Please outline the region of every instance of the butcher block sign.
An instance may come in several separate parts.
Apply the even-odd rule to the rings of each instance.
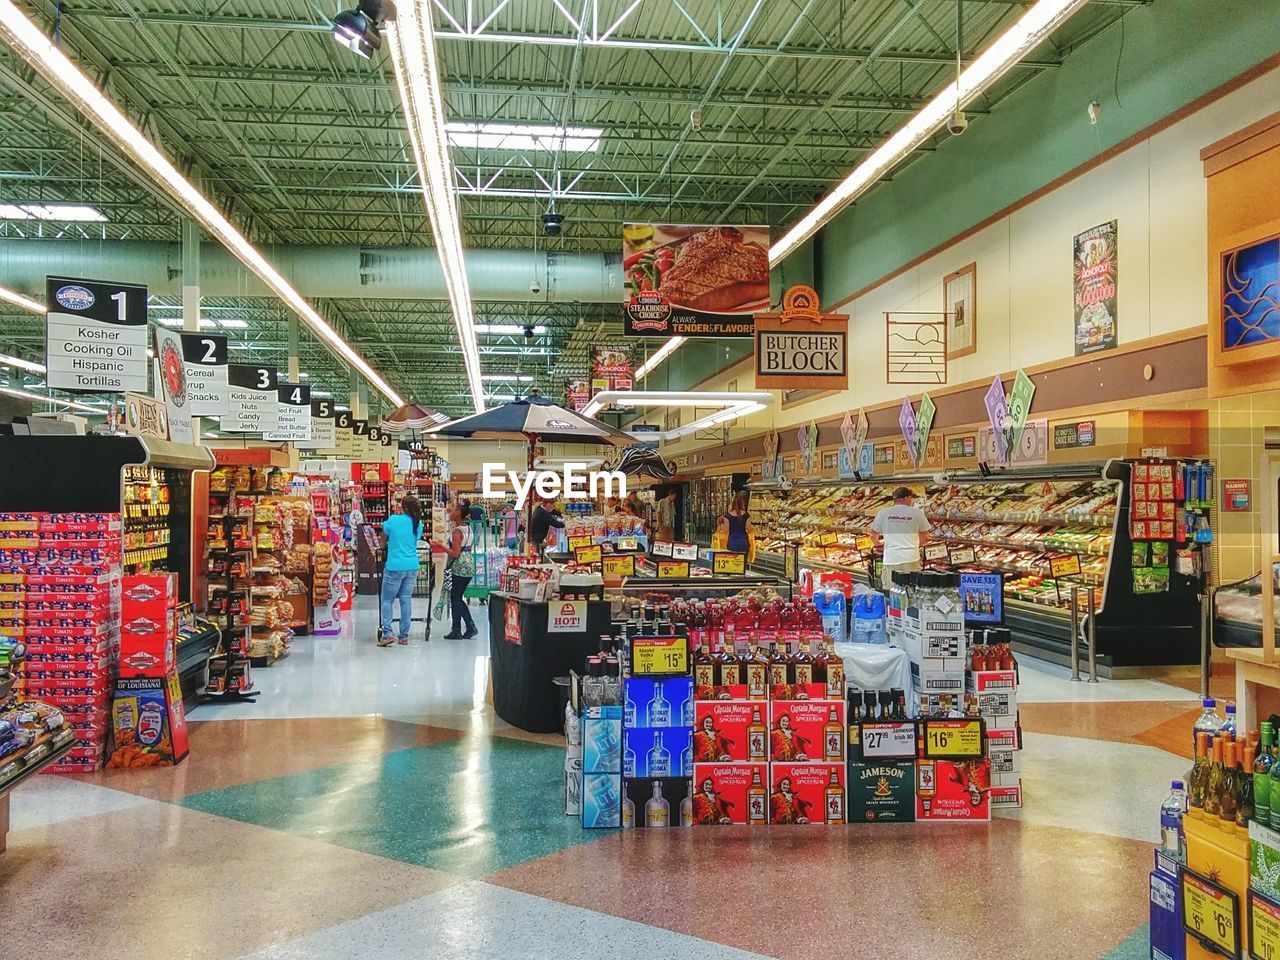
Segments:
[[[821,313],[817,293],[810,287],[797,284],[784,293],[782,310],[778,313],[756,313],[756,388],[783,389],[821,389],[842,390],[848,387],[847,315]]]

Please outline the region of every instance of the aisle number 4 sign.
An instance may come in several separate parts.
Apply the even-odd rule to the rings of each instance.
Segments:
[[[1182,922],[1184,930],[1207,949],[1227,957],[1236,958],[1240,955],[1239,898],[1235,894],[1195,871],[1182,868],[1183,911]]]

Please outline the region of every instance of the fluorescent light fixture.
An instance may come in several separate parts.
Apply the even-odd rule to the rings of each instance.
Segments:
[[[484,412],[484,393],[472,302],[466,270],[453,169],[450,161],[440,74],[435,46],[431,0],[405,0],[397,6],[395,18],[385,24],[389,53],[424,200],[455,321],[475,412]],[[0,0],[9,5],[13,0]]]
[[[249,322],[243,319],[229,318],[225,318],[217,321],[223,329],[245,329],[249,327]]]
[[[317,338],[358,371],[395,406],[403,404],[402,398],[319,314],[246,237],[200,192],[115,104],[98,90],[93,81],[68,59],[13,0],[0,0],[0,34],[8,44],[132,160],[148,172],[185,210],[253,272],[303,320]]]
[[[69,222],[106,222],[107,218],[94,208],[86,205],[70,204],[53,204],[49,205],[0,203],[0,219],[13,220],[35,220]]]
[[[330,391],[318,390],[313,388],[310,395],[314,398],[331,398],[332,394]]]
[[[939,93],[915,114],[881,146],[874,150],[779,240],[770,247],[770,266],[776,265],[934,133],[946,120],[989,86],[1085,4],[1088,0],[1039,0],[1029,10]]]
[[[0,366],[5,366],[34,373],[41,374],[46,373],[46,365],[37,362],[25,360],[21,358],[0,354]]]
[[[349,412],[351,408],[347,405],[334,405],[334,410],[341,412]]]
[[[26,399],[38,402],[64,406],[74,409],[91,413],[102,413],[100,409],[86,404],[33,393],[23,390],[6,387],[0,387],[0,393],[17,398]]]
[[[519,151],[544,151],[553,153],[558,149],[567,152],[595,152],[599,150],[603,129],[598,128],[529,124],[515,124],[492,122],[466,122],[454,121],[445,125],[450,146],[468,149],[485,149]]]
[[[534,381],[534,377],[530,375],[504,374],[487,374],[482,378],[487,382],[493,381],[516,382],[526,383]]]
[[[310,374],[306,372],[300,372],[299,376],[301,380],[302,379],[310,379]]]
[[[516,324],[488,324],[483,323],[475,325],[476,332],[481,334],[504,335],[514,336],[523,334],[526,328],[522,325]],[[543,325],[537,325],[532,328],[535,335],[544,335],[547,331],[547,327]]]
[[[774,395],[768,391],[744,391],[732,392],[710,391],[622,391],[613,390],[598,392],[581,412],[587,416],[592,416],[611,405],[633,407],[678,406],[682,407],[695,406],[722,408],[679,428],[668,431],[656,431],[631,434],[638,439],[671,441],[704,429],[761,411],[773,403]]]
[[[6,288],[0,286],[0,300],[32,313],[44,315],[46,311],[44,304]]]
[[[179,328],[183,326],[184,322],[183,317],[154,317],[155,322],[166,327],[173,328]]]
[[[673,336],[660,347],[635,371],[635,378],[640,379],[646,376],[664,361],[685,342],[686,338],[679,336]]]

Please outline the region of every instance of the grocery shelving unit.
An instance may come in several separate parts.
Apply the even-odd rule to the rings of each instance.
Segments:
[[[788,493],[774,484],[752,483],[751,515],[759,546],[758,565],[781,570],[785,548],[799,546],[801,566],[817,570],[844,570],[869,580],[873,563],[870,524],[876,512],[890,502],[893,488],[906,484],[921,494],[916,504],[930,517],[939,554],[931,564],[942,568],[998,571],[1006,576],[1006,619],[1020,651],[1065,665],[1070,659],[1072,587],[1079,587],[1082,611],[1089,586],[1095,589],[1098,667],[1104,676],[1128,667],[1196,663],[1199,659],[1199,594],[1202,578],[1172,574],[1167,593],[1135,594],[1131,570],[1129,461],[1098,463],[950,475],[940,484],[933,475],[899,475],[863,481],[847,480],[798,481]],[[1079,559],[1080,572],[1051,577],[1051,558]]]

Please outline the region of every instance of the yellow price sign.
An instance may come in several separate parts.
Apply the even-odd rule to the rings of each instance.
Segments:
[[[860,536],[855,539],[855,549],[861,552],[866,552],[874,549],[874,539],[870,536]]]
[[[784,576],[787,581],[794,582],[798,581],[799,571],[799,546],[789,545],[784,548]]]
[[[744,575],[746,568],[746,555],[741,552],[716,551],[713,555],[713,575]]]
[[[660,560],[657,566],[657,573],[658,579],[681,579],[689,577],[690,565],[688,561]]]
[[[982,722],[979,718],[951,720],[925,720],[925,756],[932,759],[972,759],[981,758],[983,753]]]
[[[1272,901],[1255,891],[1249,890],[1249,949],[1248,954],[1251,960],[1280,960],[1280,905]]]
[[[567,539],[569,552],[575,552],[582,547],[588,547],[593,544],[593,540],[591,536],[572,536]]]
[[[1072,575],[1077,575],[1081,573],[1080,559],[1078,555],[1074,554],[1049,558],[1051,578],[1056,579]]]
[[[635,559],[633,555],[607,555],[602,558],[603,566],[602,572],[604,579],[612,581],[620,581],[626,577],[635,576]]]
[[[1184,930],[1210,949],[1232,958],[1239,957],[1240,937],[1238,920],[1239,900],[1235,894],[1205,877],[1184,868],[1182,872],[1183,910],[1182,922]]]
[[[597,544],[586,546],[579,546],[574,549],[574,556],[577,563],[586,565],[591,564],[599,564],[602,560],[602,550],[601,546]]]
[[[632,654],[631,676],[687,675],[689,671],[689,642],[687,636],[638,636],[632,638],[631,646]]]
[[[834,532],[824,532],[819,535],[819,545],[824,547],[838,544],[839,540],[838,534]]]

